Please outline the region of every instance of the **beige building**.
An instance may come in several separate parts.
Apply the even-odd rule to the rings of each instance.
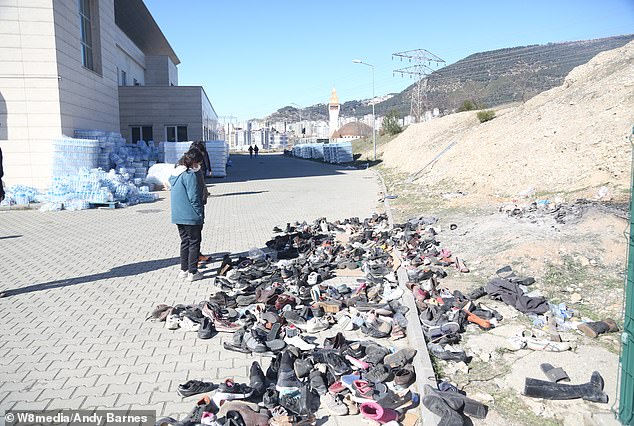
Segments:
[[[77,129],[89,129],[119,132],[130,142],[137,140],[174,141],[201,139],[217,139],[217,116],[203,88],[199,86],[178,86],[177,66],[180,61],[146,7],[142,0],[0,0],[0,143],[4,156],[5,182],[32,185],[42,188],[49,185],[52,161],[52,138],[64,135],[72,137]]]

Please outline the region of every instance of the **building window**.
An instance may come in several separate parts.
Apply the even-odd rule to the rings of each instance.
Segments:
[[[188,141],[188,135],[187,126],[166,126],[166,141],[171,142],[177,142]]]
[[[153,140],[153,126],[131,126],[130,130],[131,138],[131,142],[134,143],[138,142],[139,140],[148,141]]]
[[[92,23],[90,5],[90,0],[79,0],[80,28],[81,32],[82,62],[85,67],[94,70],[93,46],[92,39]]]
[[[123,70],[121,70],[121,86],[126,86],[127,84],[127,73]]]

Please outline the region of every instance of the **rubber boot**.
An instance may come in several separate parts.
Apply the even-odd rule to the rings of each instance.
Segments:
[[[587,383],[578,385],[573,385],[557,383],[530,378],[526,378],[525,382],[524,395],[532,397],[553,400],[564,400],[581,398],[588,401],[606,403],[608,402],[608,396],[602,390],[603,380],[598,372],[593,372],[591,381]]]
[[[596,338],[601,334],[620,331],[618,327],[614,320],[608,318],[602,321],[582,323],[577,328],[585,334],[590,337]]]

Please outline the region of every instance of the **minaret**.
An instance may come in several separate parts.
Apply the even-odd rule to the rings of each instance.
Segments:
[[[333,87],[329,104],[329,135],[331,138],[333,134],[339,129],[339,121],[338,121],[340,106],[338,97],[335,89]]]

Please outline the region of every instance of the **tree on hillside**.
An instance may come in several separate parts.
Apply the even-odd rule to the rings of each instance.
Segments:
[[[382,126],[381,130],[381,134],[385,134],[394,135],[399,133],[403,130],[399,123],[400,117],[399,113],[395,109],[391,109],[384,117]]]

